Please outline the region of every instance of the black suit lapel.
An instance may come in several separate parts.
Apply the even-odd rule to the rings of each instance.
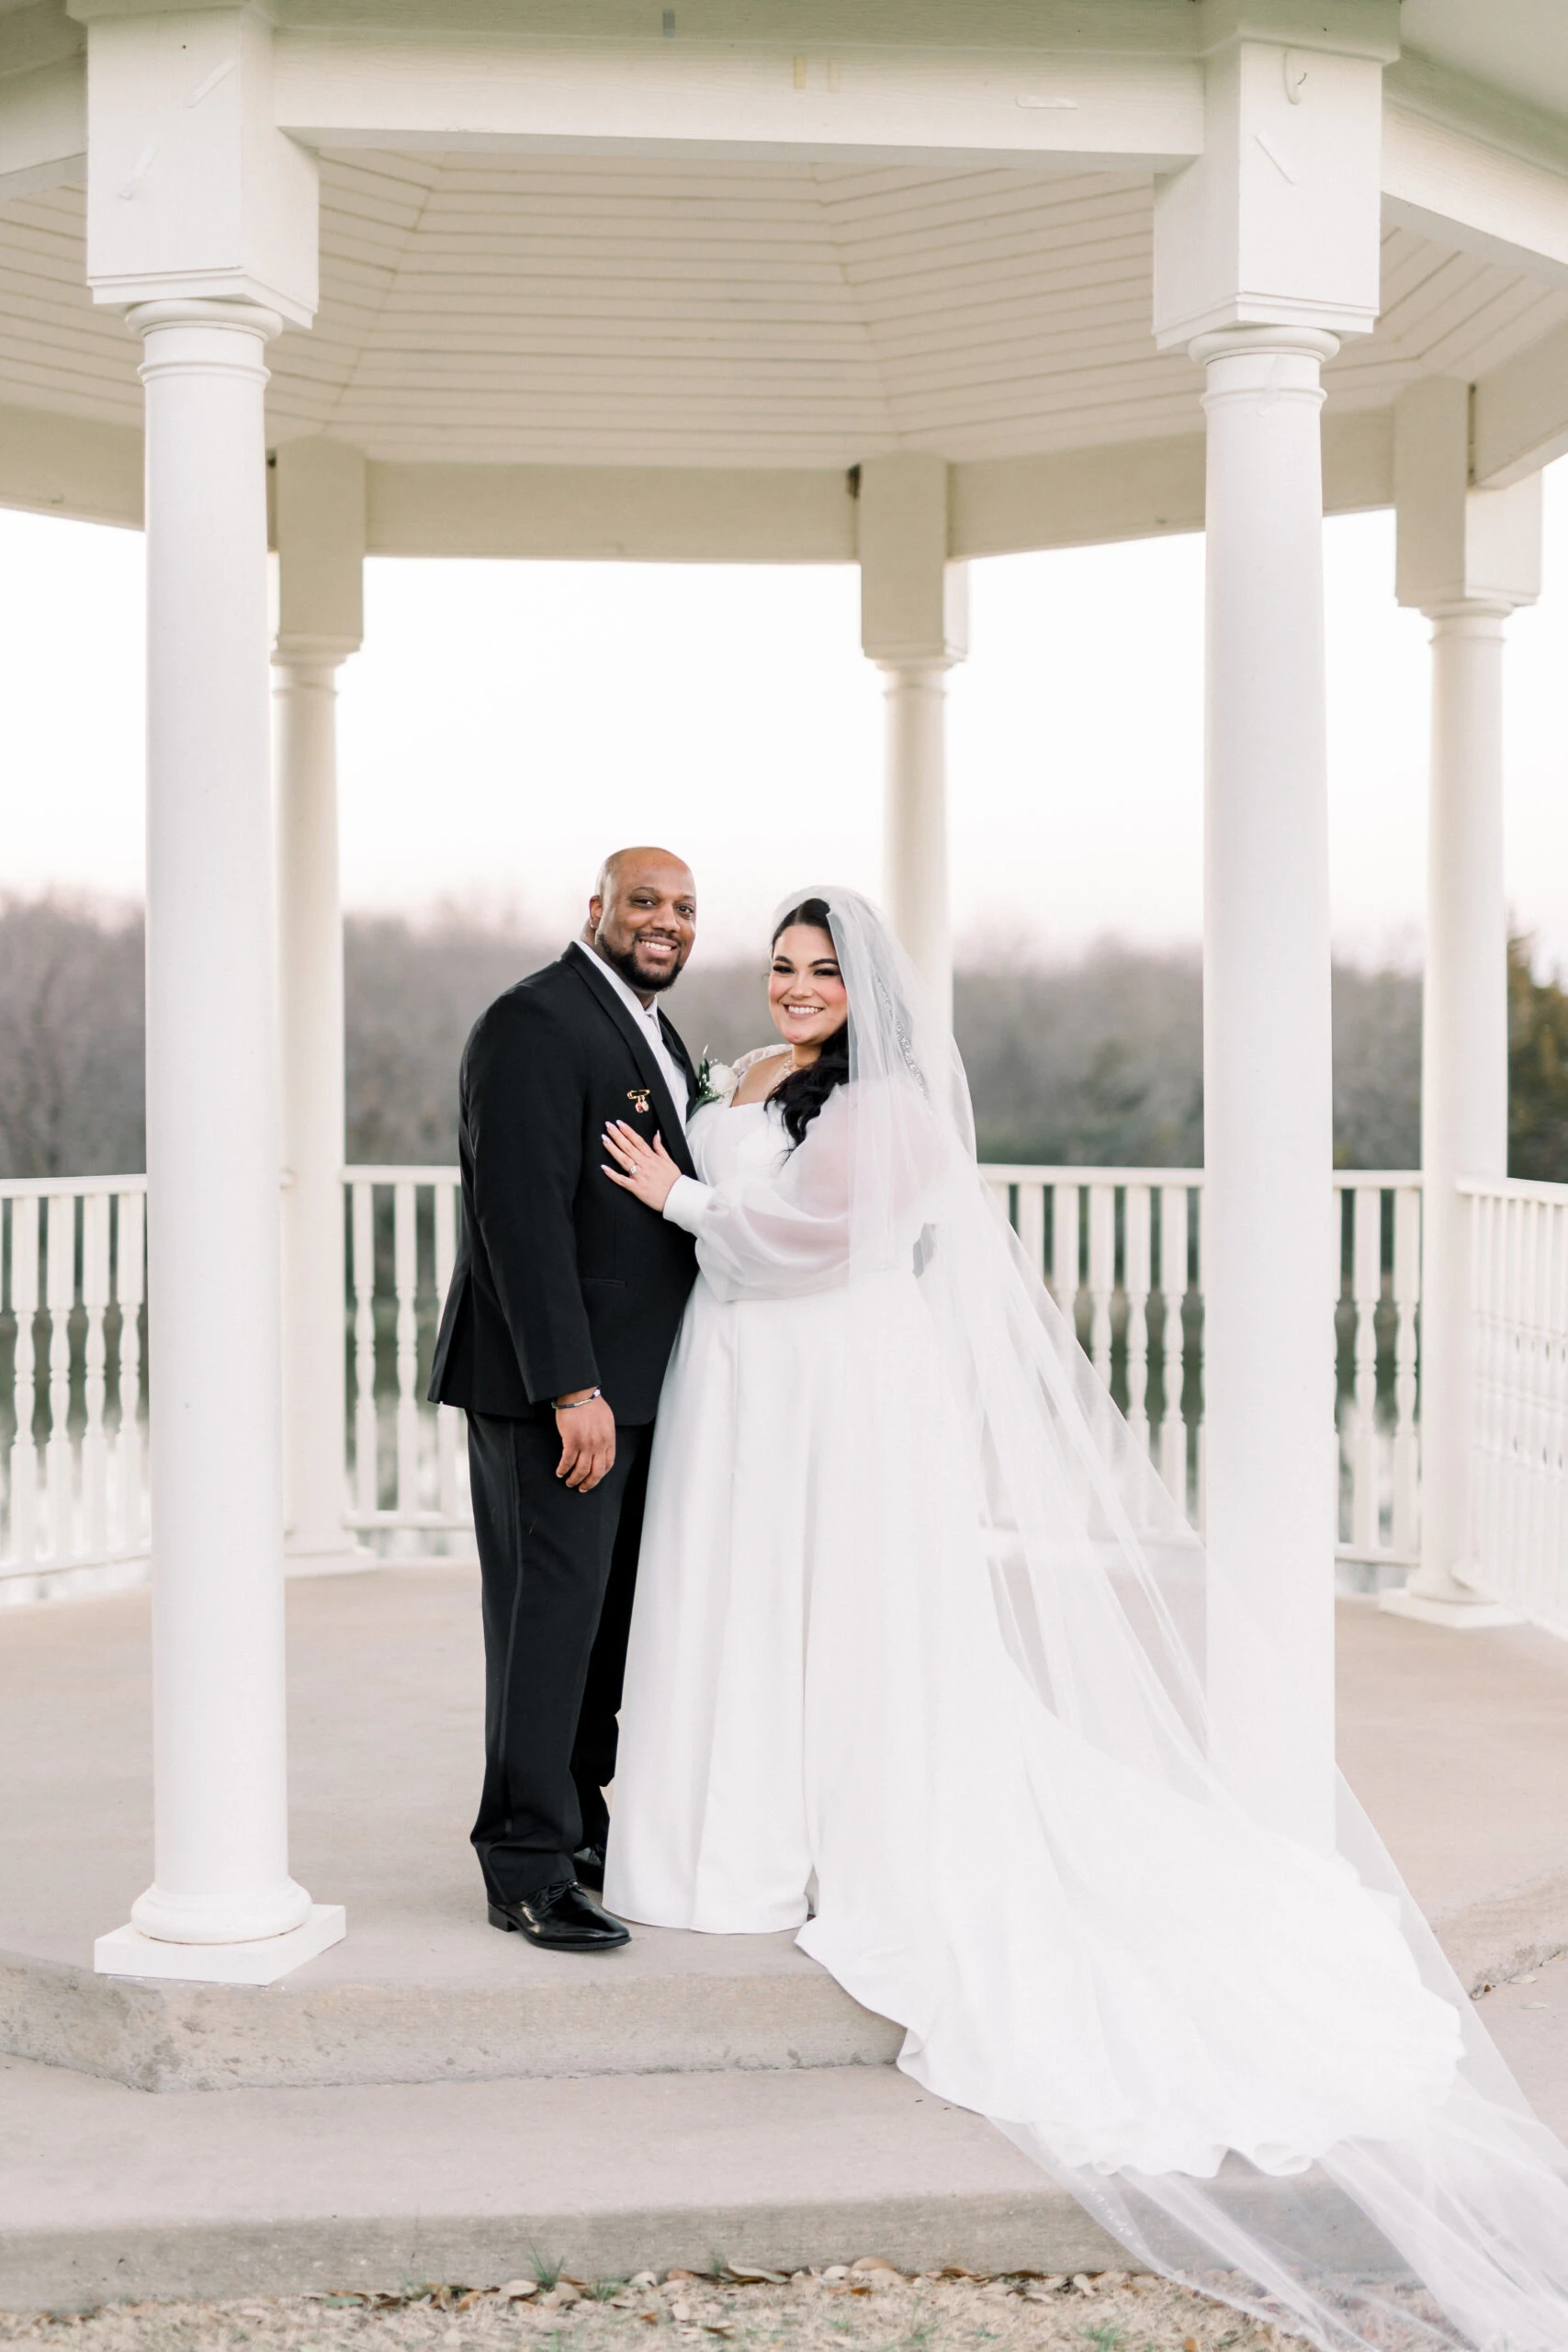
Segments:
[[[646,1032],[629,1012],[607,977],[601,977],[591,951],[586,954],[574,945],[567,951],[563,962],[574,972],[600,1009],[610,1018],[633,1055],[651,1097],[666,1148],[683,1174],[695,1175],[686,1141],[683,1123],[671,1099],[666,1080]],[[682,1058],[690,1066],[682,1046]]]
[[[661,1010],[659,1015],[661,1032],[668,1047],[685,1074],[687,1084],[687,1117],[691,1115],[698,1088],[696,1069],[682,1036],[668,1016]]]

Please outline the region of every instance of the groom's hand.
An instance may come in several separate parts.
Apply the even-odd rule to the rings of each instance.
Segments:
[[[614,1465],[615,1455],[615,1430],[612,1408],[601,1397],[577,1404],[570,1396],[557,1399],[556,1420],[563,1449],[556,1475],[575,1490],[586,1494],[600,1483]],[[590,1391],[574,1392],[579,1398],[590,1396]]]

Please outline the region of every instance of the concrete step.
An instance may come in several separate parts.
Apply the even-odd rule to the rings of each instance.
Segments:
[[[227,1986],[96,1976],[82,1966],[20,1953],[0,1954],[0,2047],[49,2065],[74,2067],[141,2090],[169,2092],[890,2064],[902,2032],[862,2008],[786,1935],[728,1938],[639,1929],[627,1949],[601,1956],[547,1955],[490,1928],[473,1902],[412,1926],[374,1915],[344,1941],[269,1987]]]
[[[424,2280],[496,2286],[547,2257],[580,2278],[625,2277],[646,2266],[707,2267],[715,2256],[785,2269],[880,2253],[903,2267],[1073,2270],[1126,2267],[1123,2257],[1075,2203],[979,2118],[944,2104],[888,2066],[209,2093],[177,2092],[157,2098],[82,2074],[0,2058],[0,2308],[74,2310],[118,2299],[236,2297],[348,2288],[396,2290]]]

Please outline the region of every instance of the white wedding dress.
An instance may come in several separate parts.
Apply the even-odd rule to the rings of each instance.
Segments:
[[[1077,2193],[1137,2255],[1338,2346],[1472,2343],[1544,2352],[1568,2344],[1568,2202],[1558,2148],[1521,2107],[1417,1923],[1404,1923],[1382,1849],[1322,1855],[1252,1818],[1209,1770],[1201,1677],[1177,1620],[1207,1566],[985,1199],[907,973],[873,910],[841,891],[830,897],[852,1010],[852,1072],[792,1153],[774,1106],[704,1106],[688,1131],[700,1183],[682,1185],[669,1210],[695,1233],[700,1271],[670,1365],[657,1426],[626,1681],[605,1902],[632,1921],[719,1934],[798,1928],[798,1940],[859,2002],[907,2029],[900,2065],[936,2093],[987,2115]],[[1312,2165],[1376,2226],[1347,2270],[1347,2233],[1290,2186]],[[1430,2294],[1385,2291],[1401,2264]]]

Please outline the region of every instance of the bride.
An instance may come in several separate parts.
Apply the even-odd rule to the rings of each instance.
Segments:
[[[775,927],[768,1000],[782,1043],[751,1056],[690,1123],[695,1181],[624,1125],[606,1131],[607,1174],[695,1238],[700,1272],[671,1362],[658,1419],[624,1698],[606,1903],[637,1921],[721,1934],[792,1929],[857,2001],[906,2029],[899,2065],[936,2094],[988,2116],[1145,2262],[1335,2348],[1474,2344],[1499,2352],[1560,2352],[1568,2343],[1568,2156],[1525,2107],[1371,1829],[1341,1786],[1339,1851],[1320,1854],[1258,1819],[1211,1767],[1202,1621],[1223,1599],[1229,1641],[1237,1609],[1017,1247],[977,1172],[963,1068],[877,910],[854,892],[832,888],[791,904]],[[1258,1642],[1255,1675],[1290,1677]]]

